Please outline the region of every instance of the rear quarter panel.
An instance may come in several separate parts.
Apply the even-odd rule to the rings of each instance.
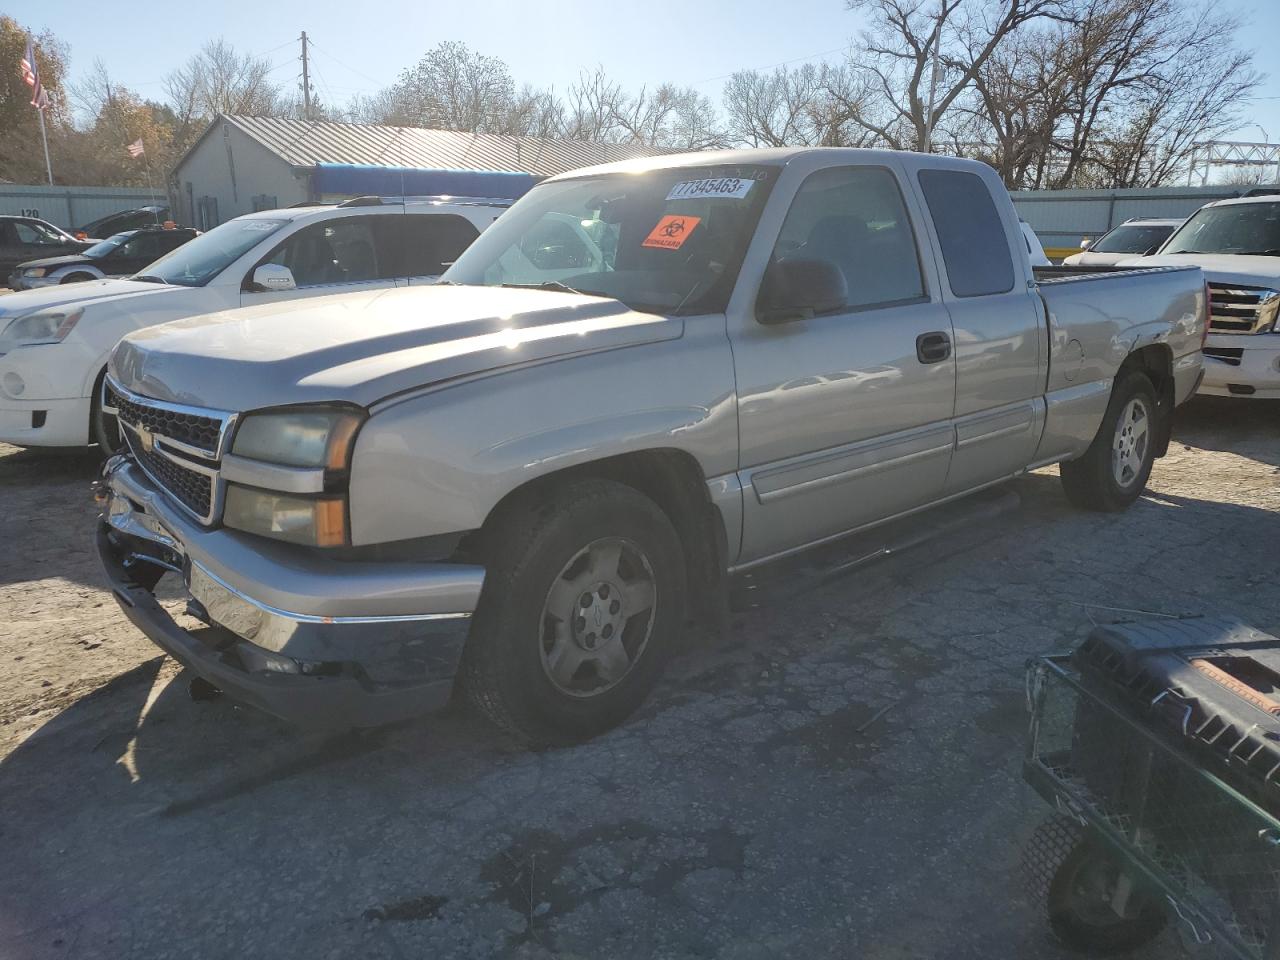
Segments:
[[[682,450],[695,457],[708,481],[733,473],[737,466],[737,428],[732,361],[722,315],[686,318],[684,336],[660,342],[609,350],[482,375],[379,405],[358,436],[352,466],[350,505],[353,544],[363,545],[477,529],[501,498],[534,478],[611,456],[649,449]],[[729,523],[729,540],[736,544],[738,531]]]
[[[1047,414],[1046,429],[1037,454],[1037,463],[1073,457],[1083,453],[1095,435],[1107,406],[1114,379],[1126,357],[1134,351],[1158,344],[1169,350],[1178,403],[1189,396],[1203,362],[1200,349],[1204,320],[1204,279],[1198,267],[1088,275],[1039,283],[1048,318],[1050,360],[1046,390]]]

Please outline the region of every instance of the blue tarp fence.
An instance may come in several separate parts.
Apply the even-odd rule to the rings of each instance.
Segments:
[[[443,195],[511,199],[518,199],[538,182],[540,178],[527,173],[485,171],[322,163],[317,165],[312,176],[312,194],[316,199],[333,195],[354,196],[430,196]]]

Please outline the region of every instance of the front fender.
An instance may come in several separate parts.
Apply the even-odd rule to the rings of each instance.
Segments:
[[[610,351],[509,371],[426,393],[375,412],[358,437],[352,465],[350,503],[353,544],[364,545],[478,529],[496,504],[514,490],[535,479],[598,460],[645,450],[680,450],[694,457],[707,478],[736,470],[737,427],[732,364],[720,322],[693,329],[680,339]]]

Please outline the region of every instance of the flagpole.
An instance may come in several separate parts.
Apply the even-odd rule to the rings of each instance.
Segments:
[[[152,182],[152,178],[149,160],[149,156],[145,165],[149,193],[152,195],[151,198],[153,202],[157,199]],[[155,223],[159,223],[158,215],[158,210],[154,213]]]
[[[40,107],[37,107],[39,115],[43,146],[46,163],[46,169],[49,186],[53,186],[53,182],[45,122],[44,109]]]

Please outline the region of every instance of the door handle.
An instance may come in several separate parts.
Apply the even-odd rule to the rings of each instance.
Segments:
[[[919,362],[923,364],[930,364],[943,361],[951,356],[951,341],[949,335],[944,332],[938,331],[921,334],[916,339],[916,352]]]

